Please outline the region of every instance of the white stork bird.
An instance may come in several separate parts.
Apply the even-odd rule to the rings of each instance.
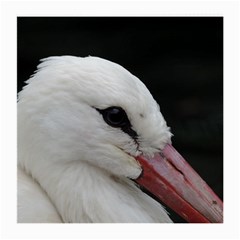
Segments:
[[[45,223],[60,222],[70,223],[93,222],[164,222],[168,223],[172,222],[164,208],[156,201],[140,190],[139,185],[147,189],[177,212],[189,222],[222,222],[222,202],[174,149],[171,145],[171,134],[157,104],[148,90],[142,82],[118,64],[96,57],[85,57],[62,56],[45,58],[39,66],[36,73],[27,81],[28,85],[20,92],[18,106],[18,222],[24,223],[37,222]]]

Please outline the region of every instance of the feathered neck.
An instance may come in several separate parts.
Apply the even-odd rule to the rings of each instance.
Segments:
[[[114,176],[103,170],[84,162],[77,161],[61,165],[53,166],[54,170],[49,165],[47,169],[43,170],[41,175],[38,176],[38,180],[40,184],[45,190],[56,207],[64,222],[72,223],[89,222],[121,223],[124,222],[171,222],[166,212],[161,205],[141,191],[131,180],[123,177],[121,178]]]

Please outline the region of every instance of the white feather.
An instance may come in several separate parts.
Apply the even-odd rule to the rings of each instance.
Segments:
[[[137,178],[141,172],[141,167],[134,158],[140,154],[151,155],[163,148],[165,144],[170,142],[171,134],[157,104],[150,93],[141,81],[119,65],[97,57],[88,57],[84,58],[68,56],[52,57],[43,60],[35,74],[27,81],[28,85],[19,93],[18,112],[18,162],[20,171],[18,182],[18,222],[25,222],[164,222],[172,222],[161,205],[141,191],[129,178]],[[118,106],[123,108],[126,112],[134,130],[139,135],[138,144],[127,134],[120,129],[109,127],[95,108],[104,109],[111,106]],[[31,207],[27,208],[28,202]]]

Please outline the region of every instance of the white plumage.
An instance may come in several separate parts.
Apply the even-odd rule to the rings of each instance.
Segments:
[[[142,192],[136,184],[129,179],[138,177],[141,172],[141,167],[135,157],[141,154],[150,156],[157,152],[170,142],[171,134],[157,104],[145,86],[141,81],[119,65],[96,57],[88,57],[84,58],[68,56],[46,58],[40,65],[36,73],[27,81],[28,85],[19,93],[18,113],[18,222],[66,222],[70,223],[91,222],[172,222],[166,212],[160,204]],[[96,109],[105,109],[112,106],[118,106],[125,110],[133,130],[139,135],[136,141],[120,129],[109,126],[104,120],[102,116]]]

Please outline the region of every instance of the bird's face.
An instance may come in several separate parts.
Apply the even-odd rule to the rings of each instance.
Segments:
[[[157,104],[143,83],[119,65],[99,58],[91,57],[87,58],[65,57],[64,59],[58,58],[51,58],[44,61],[26,89],[20,95],[20,109],[22,100],[29,103],[24,105],[28,109],[29,113],[28,123],[34,124],[35,130],[39,128],[39,137],[45,137],[43,141],[38,141],[38,147],[45,149],[50,152],[61,161],[89,161],[93,164],[101,167],[115,174],[135,178],[141,173],[141,168],[135,157],[141,154],[146,155],[152,155],[170,142],[171,134]],[[39,142],[45,145],[39,146]]]
[[[119,65],[102,59],[93,57],[81,58],[66,56],[64,57],[50,57],[40,64],[38,72],[28,81],[29,85],[19,94],[18,113],[18,151],[20,164],[30,172],[39,172],[42,166],[52,164],[56,166],[67,163],[83,161],[102,169],[111,175],[123,176],[134,179],[172,207],[189,221],[216,222],[222,221],[222,202],[206,185],[196,173],[186,164],[184,159],[169,145],[171,141],[171,134],[157,104],[143,83]]]

